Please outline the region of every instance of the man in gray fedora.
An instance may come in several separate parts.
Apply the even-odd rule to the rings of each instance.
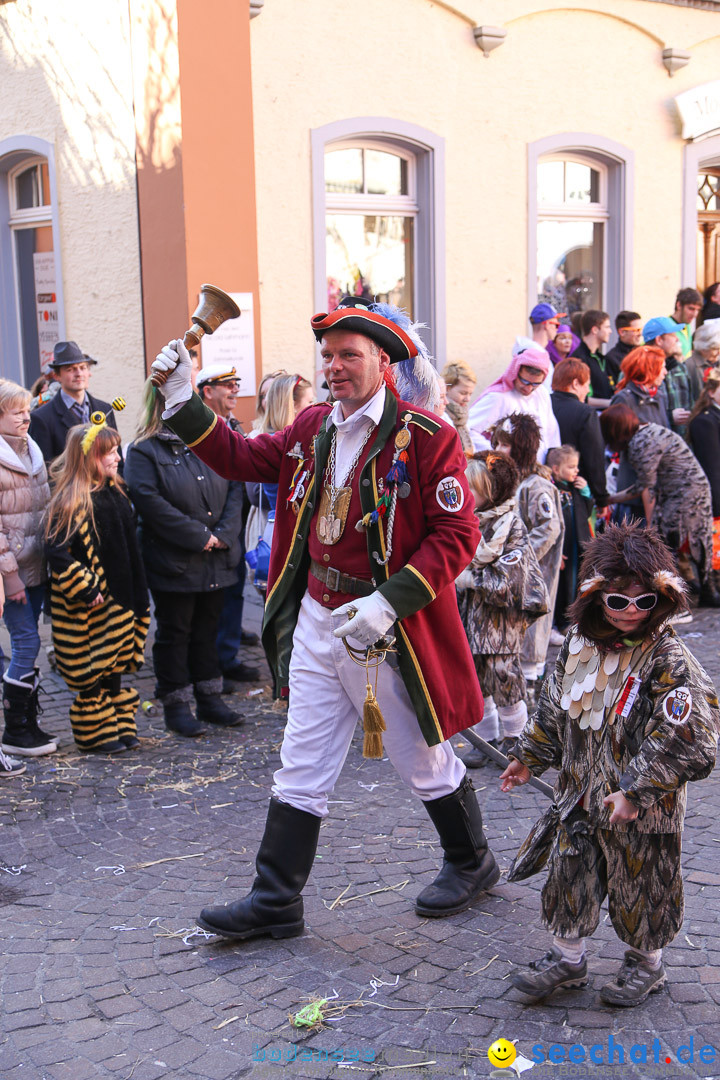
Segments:
[[[32,412],[29,434],[38,443],[46,463],[50,463],[63,452],[69,430],[75,425],[88,423],[93,412],[100,411],[106,414],[108,426],[117,427],[110,404],[90,395],[87,389],[91,374],[91,368],[97,361],[83,353],[75,341],[57,342],[53,351],[53,360],[50,365],[60,385],[60,389],[51,400]]]

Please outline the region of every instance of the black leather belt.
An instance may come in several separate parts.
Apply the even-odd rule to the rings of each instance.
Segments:
[[[372,582],[352,577],[334,568],[320,564],[314,560],[311,560],[310,570],[313,576],[327,587],[330,591],[351,594],[355,596],[369,596],[376,590]]]

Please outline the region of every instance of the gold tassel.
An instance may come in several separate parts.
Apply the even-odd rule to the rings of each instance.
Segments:
[[[380,759],[383,755],[382,733],[386,730],[385,722],[370,681],[369,665],[366,661],[366,697],[363,707],[363,727],[364,731],[363,750],[363,757],[370,759]],[[377,687],[377,665],[376,667],[376,689]]]

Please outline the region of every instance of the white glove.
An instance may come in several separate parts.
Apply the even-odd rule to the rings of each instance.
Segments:
[[[475,588],[475,580],[471,570],[468,568],[461,572],[455,581],[456,588],[459,592]]]
[[[192,394],[192,384],[191,379],[192,363],[188,351],[181,340],[171,340],[156,357],[151,367],[151,372],[169,372],[167,380],[159,389],[165,399],[166,411],[177,407],[191,398]]]
[[[398,617],[392,605],[377,591],[369,596],[359,598],[336,609],[333,614],[340,617],[347,616],[347,620],[332,631],[336,638],[350,637],[358,641],[363,648],[367,648],[386,635]],[[357,612],[353,617],[349,618],[353,611]]]

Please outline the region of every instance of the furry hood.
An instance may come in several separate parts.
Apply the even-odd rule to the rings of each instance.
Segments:
[[[678,575],[672,555],[656,531],[640,522],[611,525],[586,546],[579,573],[577,597],[567,613],[585,639],[609,649],[620,642],[622,635],[604,619],[601,593],[613,589],[619,591],[633,583],[658,594],[658,602],[642,627],[642,637],[653,638],[671,616],[688,608],[684,582]]]

